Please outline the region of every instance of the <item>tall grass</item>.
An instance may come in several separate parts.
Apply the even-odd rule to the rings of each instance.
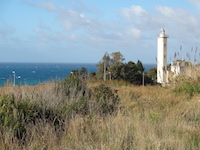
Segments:
[[[199,82],[200,84],[200,79],[196,80],[192,80],[184,79],[184,81],[179,80],[178,79],[179,83],[174,83],[179,85],[174,88],[174,92],[176,92],[178,94],[183,93],[187,93],[191,96],[194,96],[196,94],[200,94],[200,86]]]
[[[64,149],[71,150],[140,150],[189,150],[196,150],[200,148],[200,105],[198,92],[194,92],[190,97],[187,92],[175,91],[168,87],[152,86],[141,87],[132,85],[122,81],[110,81],[104,82],[95,80],[91,81],[81,81],[76,78],[70,77],[64,81],[56,83],[45,84],[31,87],[27,86],[13,87],[5,87],[0,89],[0,112],[1,116],[0,123],[0,149],[22,149],[35,150],[39,149],[48,150]],[[177,83],[176,88],[181,88]],[[20,136],[16,135],[21,132]],[[19,128],[21,125],[23,128]]]

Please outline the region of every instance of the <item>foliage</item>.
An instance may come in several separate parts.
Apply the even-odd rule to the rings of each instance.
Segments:
[[[85,115],[89,113],[88,104],[89,100],[91,97],[91,90],[88,89],[85,82],[79,78],[74,76],[70,76],[63,80],[63,81],[56,84],[56,88],[55,89],[57,94],[61,96],[63,100],[61,104],[62,112],[68,118],[70,118],[76,115],[76,114],[80,114]]]
[[[66,96],[73,98],[79,97],[80,95],[83,96],[86,91],[86,84],[79,78],[74,76],[70,77],[70,76],[65,79],[65,80],[58,84],[58,88],[64,92],[65,92]],[[60,86],[62,87],[59,87]]]
[[[153,68],[155,67],[151,68],[150,68],[148,72],[148,77],[149,77],[155,82],[157,79],[157,68]]]
[[[89,76],[90,80],[91,78],[95,78],[96,76],[96,72],[90,72]]]
[[[195,94],[200,94],[200,88],[199,81],[194,80],[190,79],[192,80],[184,79],[180,79],[176,81],[175,80],[175,85],[176,85],[175,89],[173,91],[178,94],[183,93],[187,93],[191,96],[193,96]],[[182,81],[183,80],[185,81]]]
[[[81,115],[96,114],[103,116],[110,114],[117,110],[116,108],[119,100],[118,96],[116,96],[110,88],[104,85],[101,85],[97,87],[92,90],[88,89],[85,83],[79,79],[78,78],[74,78],[68,77],[64,82],[62,88],[59,89],[62,90],[67,91],[66,96],[68,96],[68,99],[62,104],[64,108],[63,109],[67,116],[69,117],[74,116],[77,114]]]
[[[14,94],[8,95],[4,95],[0,97],[0,130],[2,131],[6,129],[8,132],[13,133],[15,137],[17,137],[20,141],[24,141],[26,139],[27,131],[27,126],[36,125],[41,122],[49,123],[53,127],[55,127],[55,130],[59,129],[59,130],[63,128],[63,124],[69,122],[74,117],[78,115],[84,116],[91,115],[98,115],[104,117],[112,114],[117,111],[117,107],[119,102],[119,97],[108,87],[104,85],[100,85],[96,87],[92,90],[87,87],[86,83],[74,76],[70,76],[61,82],[56,83],[54,88],[55,92],[49,94],[53,95],[54,93],[57,97],[61,97],[61,101],[57,105],[53,106],[48,106],[45,103],[37,101],[33,102],[31,99],[32,95],[28,98],[24,99],[17,96],[17,98]],[[63,119],[67,118],[68,120]]]
[[[140,74],[137,68],[135,63],[131,61],[128,62],[128,63],[124,65],[124,69],[125,67],[124,72],[124,80],[129,82],[132,83],[141,82],[141,80],[139,80]]]
[[[188,97],[188,93],[176,94],[168,87],[152,86],[139,87],[124,81],[119,81],[115,80],[104,82],[97,80],[81,80],[78,78],[71,77],[61,82],[47,84],[43,84],[38,86],[8,87],[0,88],[0,149],[14,149],[18,150],[25,149],[29,150],[44,149],[79,149],[83,150],[92,149],[161,149],[172,149],[181,150],[185,149],[196,150],[200,148],[200,134],[199,130],[200,114],[200,108],[198,96]],[[22,143],[15,139],[19,135],[18,139],[25,139]],[[67,89],[71,92],[66,92]],[[77,92],[74,91],[76,88]]]
[[[111,114],[117,110],[117,106],[119,102],[119,97],[115,94],[113,92],[110,88],[102,84],[100,85],[94,89],[94,95],[93,99],[96,100],[92,102],[91,110],[92,108],[93,110],[96,114],[104,115],[109,114]]]
[[[78,114],[84,116],[89,114],[89,104],[88,106],[89,101],[86,99],[84,98],[86,97],[83,97],[77,101],[74,101],[69,104],[66,105],[66,103],[62,109],[66,115],[66,116],[69,120],[70,118],[76,116]]]
[[[36,104],[37,103],[32,103],[29,99],[21,100],[17,102],[14,96],[15,95],[7,96],[9,95],[4,95],[4,96],[0,98],[0,129],[3,130],[6,128],[11,132],[13,132],[16,137],[21,140],[24,140],[26,137],[26,126],[31,123],[34,124],[39,121],[43,121],[48,122],[53,124],[51,125],[58,125],[60,126],[59,122],[62,120],[62,116],[58,113],[56,109],[47,108],[43,108]]]
[[[142,63],[139,59],[136,65],[137,68],[140,73],[144,72],[144,68]]]
[[[142,84],[142,81],[144,69],[142,62],[139,60],[138,60],[136,65],[134,62],[130,61],[127,63],[123,63],[123,62],[125,59],[121,53],[119,52],[113,52],[111,55],[111,56],[107,53],[103,56],[102,60],[98,63],[97,68],[98,66],[97,76],[100,80],[101,79],[103,78],[104,70],[104,62],[109,62],[107,63],[106,64],[106,68],[105,68],[107,76],[108,79],[108,72],[110,76],[111,74],[111,78],[117,80],[124,80],[129,82],[133,84],[140,85]],[[146,84],[153,84],[152,79],[147,76],[145,76],[146,80],[145,81]]]
[[[79,71],[79,69],[73,70],[71,72],[71,76],[75,76],[81,79],[86,79],[87,77],[87,75],[88,73],[86,68],[82,67]]]
[[[124,71],[123,73],[124,66],[125,65],[121,63],[119,64],[114,64],[109,67],[109,72],[111,73],[112,79],[114,79],[118,80],[123,79],[123,75]]]
[[[115,64],[116,65],[117,64],[121,64],[125,59],[121,53],[119,52],[113,52],[111,55],[111,64]]]
[[[97,71],[97,78],[99,79],[103,79],[104,71],[104,66],[106,71],[107,71],[109,66],[110,66],[111,58],[110,60],[110,55],[107,53],[106,52],[101,60],[97,65],[98,70]]]

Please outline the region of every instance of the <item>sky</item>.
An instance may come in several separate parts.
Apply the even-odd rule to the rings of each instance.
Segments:
[[[126,62],[130,61],[137,62],[138,59],[144,63],[148,63],[155,64],[157,55],[157,37],[160,33],[160,29],[164,28],[168,37],[168,54],[167,59],[168,63],[176,58],[195,59],[200,59],[199,49],[200,47],[200,0],[111,0],[0,0],[0,62],[35,62],[80,63],[98,63],[106,52],[110,54],[119,50],[124,57]]]

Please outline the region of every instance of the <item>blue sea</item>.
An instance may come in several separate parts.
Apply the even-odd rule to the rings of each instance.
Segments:
[[[49,82],[53,81],[57,81],[61,80],[65,78],[70,74],[72,70],[79,69],[83,67],[87,69],[88,73],[92,72],[96,72],[97,70],[96,64],[88,63],[83,63],[79,64],[73,63],[0,63],[0,86],[3,86],[10,85],[14,84],[14,79],[15,81],[15,85],[37,85],[41,83]],[[147,71],[152,67],[156,67],[156,65],[150,64],[146,64],[145,66],[144,64],[145,71]]]

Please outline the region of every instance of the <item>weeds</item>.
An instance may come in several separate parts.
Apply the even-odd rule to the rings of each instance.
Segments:
[[[13,132],[15,137],[23,141],[26,137],[26,126],[31,123],[35,124],[40,121],[43,121],[51,123],[55,126],[60,125],[59,122],[62,119],[60,114],[58,114],[57,110],[48,108],[45,109],[39,106],[35,103],[33,103],[28,99],[22,100],[16,103],[14,95],[10,96],[12,97],[6,96],[4,96],[0,98],[0,126],[1,130],[8,129],[8,131],[12,133]]]
[[[72,150],[77,149],[86,150],[90,149],[95,150],[116,150],[161,149],[166,150],[170,149],[183,150],[195,150],[200,148],[200,130],[199,126],[200,120],[200,108],[198,92],[194,90],[188,99],[188,92],[177,91],[185,82],[176,84],[175,92],[168,88],[163,88],[159,86],[150,86],[140,87],[125,83],[116,83],[119,81],[109,81],[105,82],[92,80],[92,81],[82,81],[77,78],[70,77],[65,80],[55,83],[39,85],[34,87],[22,86],[24,87],[6,87],[0,89],[0,150],[9,149],[25,149],[29,150],[42,149],[67,149]],[[188,81],[188,84],[193,82]]]
[[[185,78],[181,80],[177,80],[175,84],[178,84],[173,91],[178,94],[182,93],[186,93],[190,95],[190,96],[194,96],[194,94],[200,94],[200,86],[199,84],[200,80],[196,80],[188,79]]]

